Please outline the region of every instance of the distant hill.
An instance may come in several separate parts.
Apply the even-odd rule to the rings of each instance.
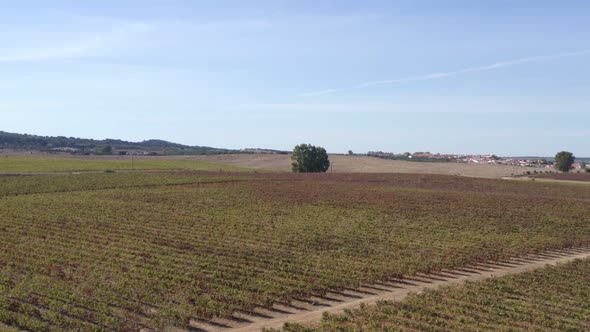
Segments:
[[[170,155],[193,155],[237,153],[237,150],[232,150],[201,146],[191,146],[174,143],[162,140],[153,139],[140,142],[132,142],[116,139],[110,139],[98,140],[81,138],[58,136],[43,136],[24,134],[11,133],[0,131],[0,149],[29,150],[33,150],[53,152],[67,152],[77,154],[146,154],[159,155],[163,154]]]

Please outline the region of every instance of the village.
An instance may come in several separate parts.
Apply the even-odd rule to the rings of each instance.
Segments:
[[[366,154],[369,156],[386,159],[414,161],[421,162],[453,162],[473,164],[491,164],[526,167],[545,168],[553,169],[554,165],[552,161],[542,158],[503,157],[499,157],[494,154],[476,154],[472,155],[464,154],[446,154],[425,152],[403,153],[379,152],[370,151]],[[575,170],[583,170],[590,171],[590,164],[583,161],[573,163],[572,168]]]

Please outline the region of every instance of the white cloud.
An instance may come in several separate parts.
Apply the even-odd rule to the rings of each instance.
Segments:
[[[546,61],[556,59],[590,54],[590,49],[585,50],[549,55],[534,56],[495,63],[492,64],[474,67],[470,67],[458,70],[452,71],[432,73],[423,75],[394,79],[374,81],[364,82],[351,87],[343,88],[335,88],[309,92],[300,94],[300,96],[309,97],[329,94],[333,93],[366,88],[374,86],[409,82],[433,80],[467,73],[487,71],[512,66],[528,63]]]

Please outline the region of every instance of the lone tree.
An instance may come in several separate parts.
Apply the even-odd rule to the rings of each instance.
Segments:
[[[102,154],[109,155],[113,153],[113,149],[111,145],[104,145],[106,146],[102,147],[101,152]]]
[[[328,155],[325,149],[321,147],[317,147],[309,144],[301,144],[294,147],[293,153],[291,157],[292,161],[292,171],[297,173],[314,172],[325,172],[330,168],[330,163],[328,159]]]
[[[564,172],[568,172],[571,168],[574,162],[575,158],[571,152],[564,151],[558,152],[555,157],[555,168],[560,171]]]

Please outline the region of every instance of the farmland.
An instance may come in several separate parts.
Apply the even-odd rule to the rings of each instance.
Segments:
[[[428,290],[418,295],[411,296],[400,302],[383,301],[373,306],[364,305],[357,309],[348,311],[344,314],[325,316],[321,324],[313,329],[291,324],[283,330],[292,332],[301,331],[427,331],[444,330],[467,331],[587,331],[590,327],[590,260],[579,260],[564,265],[547,267],[536,271],[471,283],[461,286],[452,286],[434,290]]]
[[[209,171],[213,170],[242,171],[246,169],[234,166],[205,161],[199,161],[177,158],[151,158],[147,157],[131,159],[131,157],[121,157],[109,156],[106,158],[87,158],[81,157],[75,158],[35,157],[7,156],[0,158],[0,173],[35,173],[58,172],[94,171],[117,170],[200,170]]]
[[[536,178],[543,179],[559,180],[570,181],[575,181],[590,182],[590,172],[571,172],[569,173],[560,173],[544,174],[536,176]]]
[[[132,164],[132,156],[106,155],[93,155],[87,156],[79,155],[52,154],[39,152],[28,154],[20,152],[9,152],[0,150],[0,173],[15,173],[26,172],[31,173],[88,171],[123,170],[213,170],[239,171],[250,170],[282,172],[290,172],[292,162],[289,155],[279,154],[232,154],[189,156],[135,156]],[[484,178],[500,178],[512,175],[525,173],[529,168],[501,165],[451,163],[434,163],[393,160],[362,156],[331,155],[330,159],[333,166],[330,172],[339,173],[404,173],[457,175]]]
[[[292,300],[396,277],[460,266],[553,248],[569,247],[590,243],[590,225],[587,218],[590,187],[561,184],[492,180],[438,175],[399,174],[300,174],[186,171],[182,172],[128,173],[0,177],[0,323],[32,331],[92,330],[97,331],[156,329],[173,326],[187,329],[192,321],[226,317],[279,303],[287,304]]]
[[[389,160],[380,158],[365,156],[329,155],[332,166],[330,172],[339,173],[408,173],[457,175],[486,178],[500,178],[516,174],[522,174],[532,169],[525,167],[483,164],[470,164],[454,162],[443,163],[413,162],[398,160]],[[225,155],[209,155],[189,157],[193,159],[218,163],[247,168],[290,172],[291,168],[290,156],[283,154],[227,154]]]

